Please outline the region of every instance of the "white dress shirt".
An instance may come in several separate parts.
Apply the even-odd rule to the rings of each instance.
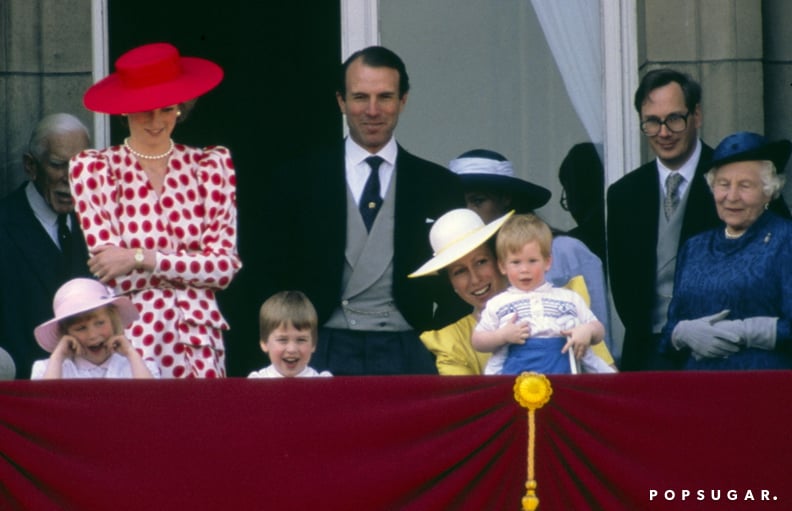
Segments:
[[[694,177],[700,159],[702,148],[702,144],[700,139],[696,139],[696,145],[693,153],[689,159],[677,170],[671,170],[662,163],[658,157],[656,160],[660,183],[660,188],[663,198],[666,194],[666,180],[671,172],[678,172],[683,178],[679,184],[678,195],[681,201],[684,197],[689,185]]]
[[[62,365],[61,374],[62,379],[97,379],[101,378],[122,379],[129,379],[133,378],[131,365],[128,359],[114,352],[103,364],[97,365],[81,357],[76,357],[64,360]],[[50,360],[46,359],[34,362],[31,375],[31,380],[38,380],[43,378]],[[151,360],[143,360],[154,378],[160,378],[160,368]]]
[[[36,218],[42,226],[58,248],[61,248],[58,238],[58,214],[46,203],[44,199],[35,187],[34,183],[30,180],[25,189],[26,197]],[[67,218],[67,225],[72,231],[71,219],[70,214]]]
[[[366,182],[371,172],[370,165],[364,160],[373,155],[353,141],[350,136],[346,138],[345,145],[345,166],[346,180],[355,202],[359,203]],[[380,197],[386,197],[391,178],[395,168],[395,164],[398,148],[395,138],[391,138],[389,142],[376,154],[384,160],[379,169]]]
[[[284,377],[272,364],[260,370],[251,372],[248,376],[248,378],[282,378]],[[333,375],[328,371],[319,372],[307,365],[304,370],[297,374],[295,377],[328,377]]]

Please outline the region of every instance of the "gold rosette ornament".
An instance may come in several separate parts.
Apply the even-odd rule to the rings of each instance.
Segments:
[[[536,492],[537,485],[534,474],[535,434],[535,410],[542,407],[550,400],[552,393],[552,387],[550,381],[545,375],[533,372],[524,372],[517,377],[514,386],[514,392],[515,400],[522,406],[528,409],[529,436],[528,441],[528,463],[526,487],[526,494],[522,499],[523,511],[533,511],[537,509],[539,502]]]
[[[545,375],[533,372],[524,372],[517,377],[514,387],[515,399],[522,406],[530,410],[534,410],[542,407],[549,401],[552,394],[552,387],[550,381]]]

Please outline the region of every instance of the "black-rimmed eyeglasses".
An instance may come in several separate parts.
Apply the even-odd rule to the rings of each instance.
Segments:
[[[685,130],[687,126],[687,120],[691,113],[689,110],[685,115],[674,113],[668,115],[663,121],[655,117],[651,117],[641,122],[640,127],[642,132],[648,136],[654,136],[659,133],[663,124],[672,133],[679,133]]]
[[[563,187],[562,189],[559,201],[561,208],[566,211],[569,211],[568,204],[568,202],[566,194],[566,191]]]

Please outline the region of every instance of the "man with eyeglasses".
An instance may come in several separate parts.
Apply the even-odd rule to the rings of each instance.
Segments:
[[[664,370],[679,368],[679,362],[657,348],[672,294],[677,251],[693,235],[720,225],[712,195],[703,176],[709,169],[713,150],[698,138],[702,121],[701,86],[688,75],[671,69],[657,69],[649,72],[643,77],[635,94],[634,105],[639,115],[640,127],[656,156],[654,160],[627,174],[609,187],[607,195],[607,242],[610,283],[615,306],[625,328],[620,369],[625,370]],[[789,218],[789,211],[781,198],[770,206],[777,212]]]
[[[701,86],[688,75],[671,69],[660,69],[647,72],[635,93],[634,104],[639,116],[640,127],[656,156],[654,160],[627,174],[609,187],[607,195],[607,242],[610,283],[615,306],[625,328],[620,369],[625,370],[661,370],[678,368],[677,362],[658,350],[659,337],[666,320],[667,309],[671,298],[677,250],[690,236],[718,225],[714,201],[703,177],[712,156],[712,148],[702,143],[698,137],[702,121]]]

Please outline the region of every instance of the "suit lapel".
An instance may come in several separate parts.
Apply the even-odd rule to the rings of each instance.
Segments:
[[[340,237],[341,247],[345,246],[347,208],[346,203],[347,191],[344,143],[342,142],[335,150],[327,162],[326,167],[319,170],[321,174],[318,181],[320,185],[316,191],[316,195],[320,205],[316,210],[317,214],[330,215],[329,219],[332,231],[336,236]]]
[[[658,235],[660,207],[660,188],[656,161],[652,161],[645,167],[646,171],[640,174],[640,181],[634,189],[635,197],[636,216],[640,219],[639,225],[646,226],[644,229],[639,229],[640,234],[636,233],[636,236],[644,242],[646,249],[637,248],[638,253],[654,253],[656,250]]]
[[[9,208],[8,225],[3,227],[7,230],[9,239],[16,249],[22,254],[23,260],[28,261],[32,273],[48,291],[54,294],[58,286],[60,267],[58,263],[61,253],[34,215],[22,188],[14,194],[13,199],[14,205]]]
[[[91,277],[90,273],[87,266],[87,261],[89,257],[86,244],[83,233],[80,226],[78,216],[73,212],[70,214],[72,223],[72,249],[69,255],[70,261],[69,269],[71,278],[82,276],[85,277]]]
[[[426,225],[426,202],[423,188],[425,182],[418,173],[413,156],[399,146],[394,184],[396,187],[395,191],[394,246],[394,280],[398,280],[402,275],[406,276],[412,269],[407,261],[410,257],[404,253],[404,249],[411,250],[428,241],[428,228],[420,229],[419,226]]]
[[[294,174],[290,185],[295,190],[283,192],[295,194],[294,214],[298,219],[297,232],[293,234],[302,238],[300,245],[302,251],[317,251],[326,262],[328,272],[338,276],[338,283],[342,272],[346,243],[347,187],[345,173],[345,159],[343,142],[307,162],[307,172]],[[308,260],[308,256],[300,253],[299,260]],[[293,269],[298,272],[299,268]]]
[[[713,197],[704,177],[705,173],[709,170],[713,151],[709,146],[702,144],[702,150],[693,181],[690,186],[690,190],[680,235],[680,249],[685,240],[695,234],[711,228],[719,223]]]

